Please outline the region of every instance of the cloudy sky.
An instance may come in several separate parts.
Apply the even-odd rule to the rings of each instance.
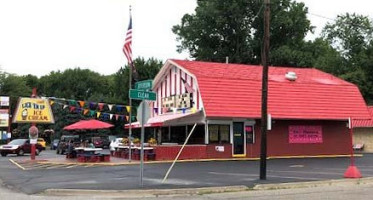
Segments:
[[[164,61],[168,58],[188,59],[188,53],[180,54],[176,52],[176,37],[171,30],[172,25],[180,23],[181,17],[186,13],[193,13],[196,6],[196,0],[0,0],[0,68],[4,71],[21,75],[30,74],[41,76],[53,71],[76,67],[87,68],[105,75],[114,73],[127,62],[122,51],[123,43],[129,20],[129,5],[133,6],[133,51],[134,57],[141,56],[147,58],[154,57]],[[373,4],[368,0],[296,0],[304,2],[309,9],[310,15],[308,16],[313,25],[317,27],[315,35],[309,35],[307,39],[313,39],[325,24],[339,14],[347,12],[354,12],[372,17],[370,10]]]

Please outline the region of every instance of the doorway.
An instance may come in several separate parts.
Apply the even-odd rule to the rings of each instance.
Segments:
[[[244,130],[244,122],[233,122],[233,157],[244,157],[246,156],[245,152],[245,148],[246,144]]]

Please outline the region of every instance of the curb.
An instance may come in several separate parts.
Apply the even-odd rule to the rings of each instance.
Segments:
[[[331,186],[336,186],[345,187],[354,185],[367,184],[373,184],[373,177],[368,178],[352,179],[340,179],[320,181],[303,182],[289,183],[267,184],[260,184],[256,185],[252,188],[243,185],[233,186],[213,187],[195,188],[173,189],[161,189],[127,190],[91,190],[69,189],[48,189],[38,195],[53,196],[90,196],[94,195],[100,197],[109,197],[116,198],[114,197],[129,198],[137,198],[160,197],[184,196],[201,195],[215,193],[237,192],[252,191],[274,190],[283,189],[290,189],[309,188]]]
[[[320,181],[300,182],[285,183],[273,184],[259,184],[254,186],[252,190],[265,190],[282,189],[286,189],[307,188],[315,187],[334,186],[347,186],[363,184],[373,184],[373,177],[367,177],[369,178],[348,179],[336,179]]]
[[[183,196],[200,195],[214,193],[235,192],[246,191],[250,189],[246,186],[238,185],[240,186],[211,187],[199,188],[170,189],[156,189],[134,190],[90,190],[68,189],[48,189],[41,193],[41,195],[62,196],[90,196],[94,195],[96,196],[115,197],[138,198],[144,198],[166,196]]]

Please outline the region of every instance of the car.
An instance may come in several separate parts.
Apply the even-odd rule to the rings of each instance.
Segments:
[[[113,140],[112,140],[109,146],[110,151],[115,151],[115,148],[119,146],[121,143],[122,145],[122,142],[123,138],[117,138]]]
[[[80,140],[79,135],[63,135],[60,140],[57,146],[56,150],[56,154],[62,154],[66,153],[68,146],[68,142],[71,141],[74,143],[74,146],[79,146],[80,142]]]
[[[37,143],[41,145],[43,149],[44,151],[46,147],[46,141],[42,138],[38,138],[37,141]]]
[[[60,140],[58,139],[54,139],[52,142],[51,147],[50,145],[51,150],[56,150]]]
[[[30,140],[28,139],[15,139],[5,145],[1,145],[0,148],[0,152],[1,156],[5,157],[6,156],[9,154],[12,154],[23,155],[26,153],[31,153],[31,147]],[[38,156],[43,149],[42,146],[40,144],[36,144],[35,147],[35,154]]]

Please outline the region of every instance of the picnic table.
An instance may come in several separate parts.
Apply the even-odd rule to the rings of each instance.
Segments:
[[[77,147],[73,149],[77,152],[77,161],[80,162],[106,162],[110,161],[110,154],[95,153],[98,151],[102,151],[104,149],[100,148],[93,148],[81,147]]]

